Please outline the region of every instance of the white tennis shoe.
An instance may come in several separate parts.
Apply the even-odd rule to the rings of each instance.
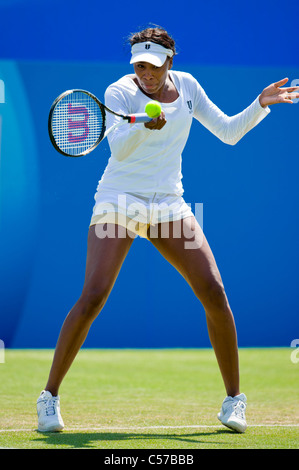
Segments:
[[[59,396],[53,397],[49,391],[42,391],[37,401],[38,427],[38,431],[43,432],[55,432],[60,431],[64,428],[64,424],[61,416],[60,409],[60,401]]]
[[[247,427],[245,412],[247,404],[247,400],[246,396],[242,393],[234,397],[227,396],[223,401],[221,410],[218,414],[218,418],[222,424],[235,431],[240,433],[244,433]]]

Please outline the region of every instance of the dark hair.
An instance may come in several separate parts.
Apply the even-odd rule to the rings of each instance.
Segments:
[[[139,43],[150,41],[158,44],[164,47],[173,51],[174,55],[176,55],[175,41],[169,34],[166,30],[161,27],[154,25],[154,27],[149,27],[139,32],[133,33],[129,38],[130,45],[133,46],[134,44]]]

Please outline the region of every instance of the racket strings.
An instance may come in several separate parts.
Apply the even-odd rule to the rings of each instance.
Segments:
[[[104,132],[105,125],[104,114],[99,105],[93,98],[84,92],[79,91],[70,93],[64,97],[57,103],[52,116],[52,132],[57,146],[65,153],[75,156],[83,154],[95,145],[102,136]]]

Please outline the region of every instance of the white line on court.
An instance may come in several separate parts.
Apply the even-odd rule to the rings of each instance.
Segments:
[[[220,425],[182,425],[180,426],[149,426],[139,427],[141,426],[131,427],[128,426],[124,427],[112,427],[76,427],[64,428],[64,432],[83,431],[89,432],[92,431],[119,431],[123,430],[130,431],[149,430],[168,429],[217,429],[215,428],[225,429]],[[275,428],[284,427],[299,427],[299,424],[255,424],[251,425],[248,425],[248,428],[263,427]],[[34,432],[38,430],[35,428],[25,429],[24,427],[19,429],[0,429],[0,433],[11,432]]]

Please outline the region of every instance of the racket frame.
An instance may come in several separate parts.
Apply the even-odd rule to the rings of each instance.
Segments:
[[[57,151],[63,155],[74,158],[83,156],[88,154],[93,151],[104,138],[111,132],[116,128],[123,124],[130,123],[149,122],[153,119],[143,114],[126,115],[115,112],[102,103],[95,95],[88,91],[81,89],[72,89],[64,92],[59,95],[54,101],[51,106],[48,119],[48,131],[51,142],[54,147]],[[100,109],[102,116],[102,123],[103,123],[101,132],[98,138],[94,144],[90,147],[81,153],[76,155],[72,155],[62,150],[57,144],[54,137],[52,127],[52,120],[55,109],[59,102],[67,96],[76,92],[84,93],[89,96],[96,102]],[[122,121],[118,122],[106,130],[106,115],[105,111],[106,111],[118,117],[122,118]]]

